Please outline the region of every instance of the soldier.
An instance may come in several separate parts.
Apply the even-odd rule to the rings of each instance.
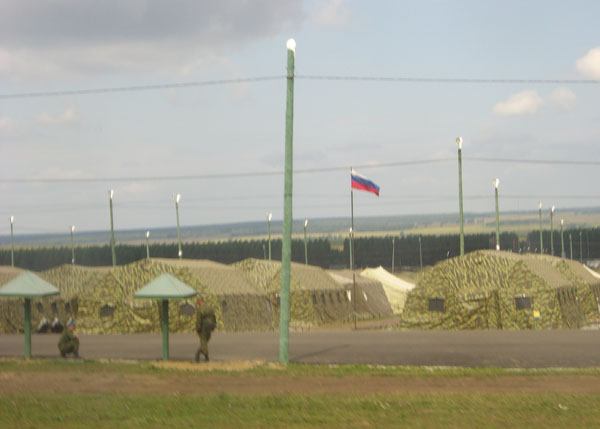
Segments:
[[[75,358],[78,359],[80,358],[78,353],[79,345],[79,337],[74,334],[73,332],[76,326],[74,319],[70,319],[67,323],[67,329],[64,330],[59,340],[58,344],[58,348],[62,357],[65,358],[68,353],[73,353]]]
[[[210,307],[206,306],[202,297],[197,298],[198,307],[197,308],[197,315],[196,330],[200,340],[200,346],[196,352],[194,361],[199,362],[200,358],[200,353],[204,355],[206,361],[209,361],[208,344],[212,332],[216,326],[216,318],[214,312]]]

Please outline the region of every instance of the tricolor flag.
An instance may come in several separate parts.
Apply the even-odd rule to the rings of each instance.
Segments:
[[[365,191],[375,193],[378,197],[380,188],[375,183],[363,176],[357,173],[353,170],[351,170],[351,188]]]

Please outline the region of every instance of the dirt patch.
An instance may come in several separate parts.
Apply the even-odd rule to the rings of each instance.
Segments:
[[[543,393],[600,394],[600,376],[584,375],[501,376],[493,377],[401,377],[361,376],[328,377],[324,376],[295,376],[282,375],[257,376],[237,372],[261,364],[257,362],[242,362],[195,364],[183,362],[156,363],[159,368],[171,368],[177,372],[145,375],[104,372],[93,373],[75,372],[22,372],[10,371],[0,373],[0,394],[37,392],[44,393],[63,393],[92,394],[103,393],[144,394],[150,393],[163,394],[248,394],[257,395],[302,394],[392,394],[415,393]],[[209,373],[216,370],[230,370],[232,375]]]

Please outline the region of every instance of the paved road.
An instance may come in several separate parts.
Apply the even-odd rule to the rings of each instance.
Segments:
[[[410,365],[425,366],[487,366],[533,368],[564,367],[600,367],[600,330],[506,331],[423,331],[327,330],[329,331],[290,332],[290,361],[306,363]],[[111,358],[153,360],[162,358],[162,338],[160,334],[132,334],[128,335],[115,335],[81,336],[80,354],[86,358]],[[216,332],[210,343],[211,359],[218,361],[241,360],[260,360],[277,362],[279,354],[279,340],[277,332],[227,333]],[[198,338],[193,334],[170,334],[170,359],[175,360],[191,360],[198,344]],[[58,334],[33,334],[32,339],[32,354],[34,358],[54,358],[58,356],[57,344]],[[0,335],[0,357],[22,357],[24,352],[24,335]]]

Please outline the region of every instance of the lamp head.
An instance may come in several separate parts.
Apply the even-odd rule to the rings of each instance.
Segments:
[[[304,223],[304,227],[306,228],[308,223],[308,219],[306,219]]]
[[[463,140],[462,137],[457,137],[456,139],[456,143],[458,147],[459,150],[463,149],[462,148],[462,144]]]
[[[296,44],[295,40],[292,38],[291,38],[287,40],[286,45],[287,49],[291,51],[295,54]]]
[[[180,201],[181,196],[180,194],[176,194],[174,197],[175,202],[178,204]]]
[[[14,216],[10,216],[10,220],[11,226],[14,222]]]
[[[542,207],[542,202],[539,202],[538,205],[538,207],[541,211]]]
[[[114,195],[114,190],[112,189],[111,188],[108,192],[110,200],[112,200]]]
[[[493,182],[494,183],[494,187],[497,189],[498,189],[499,183],[499,178],[495,178]]]
[[[73,224],[71,227],[71,233],[73,233],[75,229],[75,227]]]
[[[554,204],[551,208],[551,209],[552,214],[555,210],[555,208]]]
[[[564,219],[561,219],[560,223],[561,225],[562,227],[564,223]]]
[[[272,218],[272,213],[268,213],[267,216],[267,220],[270,222]]]
[[[146,231],[146,235],[145,233],[147,239],[148,237],[149,239],[150,233],[150,231]]]

